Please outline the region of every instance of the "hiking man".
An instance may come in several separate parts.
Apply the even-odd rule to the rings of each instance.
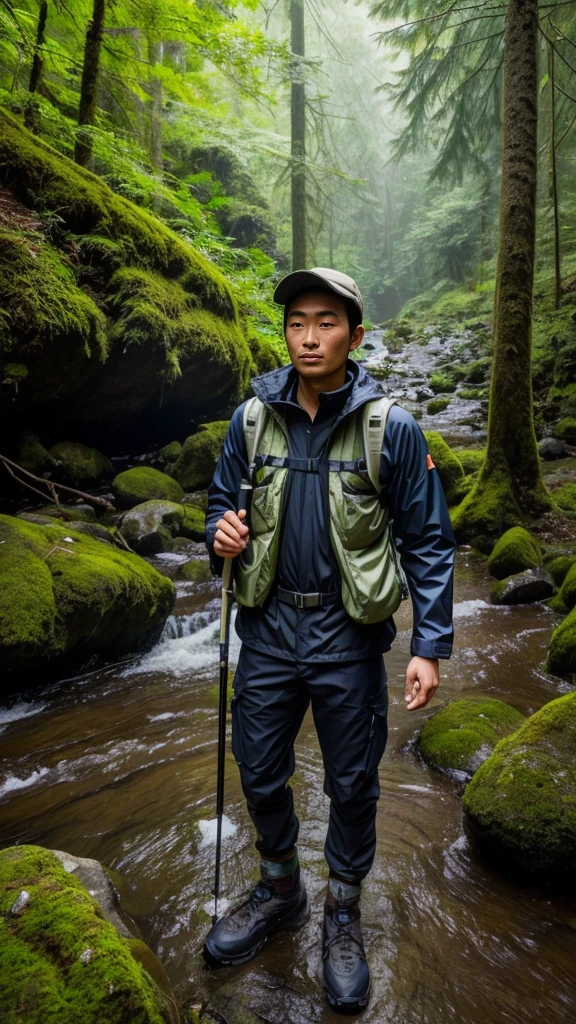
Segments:
[[[378,768],[387,740],[387,685],[382,653],[388,651],[396,633],[393,619],[407,578],[414,612],[411,658],[406,674],[405,701],[409,711],[425,706],[439,685],[438,659],[450,657],[452,641],[452,586],[454,541],[442,489],[422,433],[412,416],[386,398],[382,386],[348,356],[363,342],[363,299],[353,278],[332,269],[316,268],[291,273],[279,283],[273,298],[284,307],[285,339],[292,364],[257,377],[252,383],[255,395],[234,412],[209,493],[206,538],[214,570],[221,571],[223,557],[235,558],[235,592],[239,605],[236,628],[242,642],[232,700],[232,743],[250,816],[256,828],[261,877],[248,899],[216,922],[205,939],[204,956],[211,966],[239,964],[255,956],[272,934],[300,927],[310,915],[296,850],[298,827],[289,780],[294,770],[293,746],[307,708],[311,704],[325,769],[325,791],[331,802],[325,854],[330,874],[324,912],[323,949],[324,984],[329,1004],[339,1012],[357,1012],[367,1004],[371,981],[361,933],[359,902],[361,885],[373,862],[376,841],[375,820],[379,791]],[[237,502],[242,478],[253,484],[249,523]]]

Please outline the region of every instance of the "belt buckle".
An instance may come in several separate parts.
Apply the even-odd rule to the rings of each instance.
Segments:
[[[305,605],[304,601],[305,595],[300,593],[294,593],[295,602],[295,606],[299,609],[304,609]]]

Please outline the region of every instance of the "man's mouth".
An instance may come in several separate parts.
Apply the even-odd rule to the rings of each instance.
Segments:
[[[313,362],[320,361],[323,357],[317,354],[304,354],[300,356],[301,360],[308,362]]]

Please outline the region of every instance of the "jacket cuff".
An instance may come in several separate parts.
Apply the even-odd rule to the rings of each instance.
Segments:
[[[411,641],[410,651],[412,655],[425,658],[442,659],[450,659],[452,652],[452,644],[447,642],[436,640],[427,640],[415,637]]]
[[[213,528],[207,528],[205,541],[208,552],[211,571],[214,576],[221,577],[223,572],[224,559],[215,553],[213,547],[214,539],[216,530]]]

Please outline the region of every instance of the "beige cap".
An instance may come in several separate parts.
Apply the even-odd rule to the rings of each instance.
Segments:
[[[281,305],[288,305],[293,297],[305,289],[316,288],[325,288],[351,301],[356,305],[363,317],[363,299],[357,284],[350,276],[330,268],[315,267],[310,270],[297,270],[284,277],[277,286],[274,293],[274,301]]]

